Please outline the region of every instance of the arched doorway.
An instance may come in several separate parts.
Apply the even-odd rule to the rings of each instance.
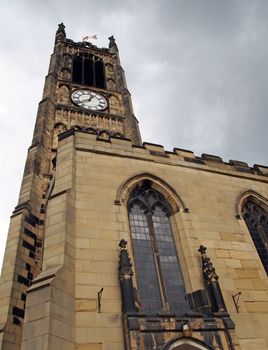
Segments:
[[[163,350],[211,350],[211,348],[207,346],[202,344],[201,342],[191,339],[182,338],[174,341],[170,344],[165,346]]]

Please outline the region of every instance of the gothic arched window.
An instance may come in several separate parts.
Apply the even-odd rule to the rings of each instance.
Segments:
[[[242,214],[252,238],[260,258],[268,276],[268,214],[261,206],[257,204],[253,201],[251,199],[247,200],[242,209]]]
[[[172,213],[170,206],[159,192],[152,188],[150,181],[145,180],[142,185],[138,185],[133,191],[129,200],[128,205],[132,241],[138,288],[141,301],[141,309],[144,311],[153,311],[168,310],[178,313],[185,313],[189,308],[184,287],[184,283],[178,259],[171,226],[170,221],[170,217]]]
[[[95,56],[90,54],[84,53],[83,54],[79,53],[74,57],[73,64],[73,70],[72,79],[74,83],[76,83],[88,86],[92,86],[100,88],[105,88],[104,66],[102,60]]]

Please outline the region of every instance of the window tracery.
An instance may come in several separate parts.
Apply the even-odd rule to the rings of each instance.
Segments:
[[[242,209],[242,214],[252,238],[260,258],[268,276],[268,214],[260,205],[256,204],[252,199],[247,200]]]
[[[171,226],[170,219],[172,212],[169,205],[161,194],[151,187],[151,183],[147,180],[135,188],[128,203],[130,224],[138,288],[139,292],[143,311],[159,311],[163,309],[178,313],[185,313],[189,308],[184,287],[184,283],[178,259]]]

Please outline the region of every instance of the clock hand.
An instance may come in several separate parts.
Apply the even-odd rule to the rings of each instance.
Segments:
[[[92,100],[93,96],[91,96],[88,98],[82,99],[81,102],[90,102]]]

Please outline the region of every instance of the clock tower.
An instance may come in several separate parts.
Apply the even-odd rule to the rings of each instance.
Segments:
[[[113,35],[109,39],[109,48],[100,48],[88,42],[80,42],[76,43],[66,37],[64,25],[60,24],[56,36],[54,53],[51,60],[50,70],[54,77],[53,81],[54,85],[54,113],[55,121],[53,133],[52,150],[56,145],[57,133],[73,128],[77,128],[81,130],[87,129],[99,136],[104,138],[115,137],[122,137],[129,138],[135,144],[140,144],[141,140],[138,126],[138,122],[134,115],[131,100],[131,96],[127,88],[123,69],[120,64],[118,49]],[[44,93],[51,97],[51,91],[46,89],[46,84]],[[52,88],[51,84],[47,85]]]
[[[55,184],[55,174],[58,142],[58,138],[60,134],[75,130],[92,135],[107,144],[113,140],[127,140],[135,145],[141,145],[141,140],[138,122],[133,112],[131,97],[127,87],[123,69],[120,63],[117,45],[113,36],[109,37],[109,48],[99,48],[89,42],[76,42],[66,37],[65,26],[61,22],[56,33],[54,49],[51,58],[48,73],[45,79],[44,89],[42,99],[39,104],[32,143],[29,149],[22,181],[18,204],[12,214],[2,271],[1,290],[0,296],[1,302],[1,349],[21,349],[22,333],[24,324],[27,289],[31,286],[33,281],[42,271],[44,247],[46,212],[48,204],[48,199],[52,192]]]

